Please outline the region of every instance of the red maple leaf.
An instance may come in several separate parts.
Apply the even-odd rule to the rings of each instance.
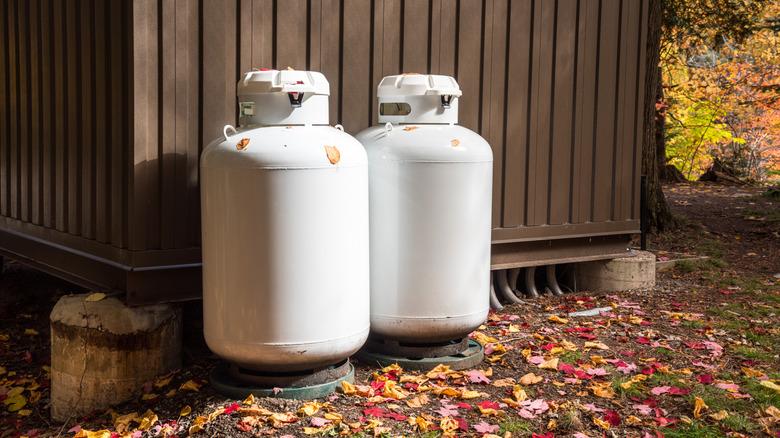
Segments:
[[[476,405],[484,409],[496,409],[496,410],[500,409],[500,405],[496,402],[485,400]]]
[[[386,412],[384,409],[377,407],[373,407],[362,410],[363,414],[363,415],[368,416],[379,418],[385,417],[384,416]]]
[[[616,411],[612,410],[606,410],[604,416],[603,415],[603,420],[607,421],[611,426],[615,427],[621,424],[621,418],[620,416]]]
[[[713,383],[714,379],[713,375],[709,374],[702,374],[698,376],[698,381],[703,384],[709,384]]]
[[[224,412],[224,414],[228,415],[239,410],[241,408],[240,407],[239,403],[233,403],[225,407]]]

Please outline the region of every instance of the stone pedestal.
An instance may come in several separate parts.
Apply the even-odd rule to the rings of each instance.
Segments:
[[[87,301],[88,294],[61,297],[50,315],[51,327],[51,415],[53,419],[63,421],[123,402],[139,393],[144,383],[181,366],[182,315],[180,310],[167,304],[130,308],[117,298],[107,298],[97,301]]]
[[[576,265],[577,284],[579,289],[593,291],[620,291],[636,289],[648,289],[655,286],[655,276],[656,272],[655,255],[645,251],[632,251],[631,256],[607,260],[580,263]]]

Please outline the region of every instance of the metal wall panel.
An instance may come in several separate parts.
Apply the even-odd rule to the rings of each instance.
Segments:
[[[109,2],[98,0],[63,1],[49,0],[1,0],[0,5],[0,168],[0,213],[6,223],[32,230],[57,232],[120,248],[126,244],[126,203],[122,194],[130,164],[125,159],[125,152],[129,150],[129,119],[125,86],[131,80],[125,46],[131,35],[128,2]]]
[[[31,237],[60,246],[61,251],[74,251],[125,272],[198,266],[200,241],[198,163],[201,148],[221,135],[222,125],[236,122],[235,84],[242,72],[261,67],[321,70],[331,82],[331,121],[354,133],[376,122],[375,87],[382,76],[402,72],[454,74],[463,88],[460,123],[486,136],[494,149],[493,243],[506,245],[610,235],[625,236],[638,230],[639,151],[641,143],[647,0],[0,0],[0,231]],[[0,237],[0,250],[24,258],[24,246],[12,248]],[[511,250],[501,250],[502,267],[511,264]],[[55,256],[39,263],[57,269]],[[92,275],[75,273],[71,263],[65,272],[71,277]],[[144,284],[136,274],[131,284]]]

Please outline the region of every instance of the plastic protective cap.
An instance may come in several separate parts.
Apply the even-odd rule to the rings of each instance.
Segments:
[[[237,85],[237,93],[239,104],[239,125],[243,127],[255,126],[328,124],[329,120],[328,106],[329,84],[323,73],[311,71],[261,69],[247,72]]]
[[[380,123],[444,123],[448,124],[457,123],[458,119],[458,98],[463,94],[457,82],[453,77],[440,75],[403,74],[384,77],[379,84],[377,94],[379,105],[378,119]]]

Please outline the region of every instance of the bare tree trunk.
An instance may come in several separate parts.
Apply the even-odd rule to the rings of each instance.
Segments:
[[[658,68],[660,56],[660,43],[662,24],[663,0],[650,0],[649,9],[647,50],[645,88],[646,103],[644,111],[645,128],[642,151],[642,173],[646,178],[646,196],[649,220],[648,226],[652,229],[661,230],[668,229],[674,222],[663,192],[659,171],[660,164],[666,160],[664,156],[658,157],[659,151],[665,155],[663,113],[659,114],[656,108],[658,96],[662,95],[660,75]]]

